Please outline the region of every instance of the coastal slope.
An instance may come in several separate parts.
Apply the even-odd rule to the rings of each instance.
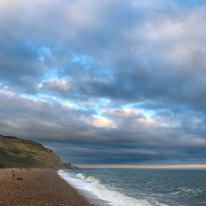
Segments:
[[[36,142],[31,141],[18,138],[14,137],[0,135],[0,168],[10,168],[21,167],[26,168],[24,167],[35,168],[51,168],[56,169],[65,168],[65,166],[59,157],[56,155],[54,153],[51,149],[46,148],[42,145]]]

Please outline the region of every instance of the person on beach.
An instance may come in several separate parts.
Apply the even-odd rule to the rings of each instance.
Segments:
[[[14,180],[15,177],[15,173],[12,169],[12,176]]]
[[[22,177],[22,169],[20,169],[20,174]]]

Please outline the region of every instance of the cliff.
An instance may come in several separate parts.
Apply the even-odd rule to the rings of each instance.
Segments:
[[[5,167],[10,168],[19,167],[26,168],[24,167],[35,168],[51,168],[56,169],[65,168],[65,167],[60,158],[54,154],[54,152],[50,149],[43,147],[43,145],[39,144],[39,143],[14,137],[8,137],[0,135],[0,168],[4,168]]]

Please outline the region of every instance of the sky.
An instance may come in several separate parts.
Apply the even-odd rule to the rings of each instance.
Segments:
[[[65,161],[73,164],[94,165],[104,164],[108,165],[197,164],[204,164],[206,160],[206,44],[206,4],[205,0],[70,0],[2,0],[0,4],[0,134],[12,136],[37,141],[50,148]]]

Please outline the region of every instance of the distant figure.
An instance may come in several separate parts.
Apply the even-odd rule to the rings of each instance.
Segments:
[[[20,174],[22,177],[22,169],[20,169]]]
[[[12,176],[14,180],[15,177],[15,173],[12,169]]]

